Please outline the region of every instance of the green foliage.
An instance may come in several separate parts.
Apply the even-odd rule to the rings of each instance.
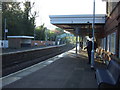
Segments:
[[[64,30],[60,28],[56,28],[56,30],[60,32],[59,34],[63,34],[64,32]]]
[[[57,35],[54,31],[50,30],[47,30],[47,34],[49,42],[50,41],[55,41]]]
[[[76,40],[74,36],[71,36],[71,34],[64,33],[64,30],[59,28],[56,28],[55,31],[50,30],[45,27],[44,24],[43,25],[36,27],[35,32],[35,40],[41,40],[54,41],[57,43],[59,40],[60,38],[60,44],[69,43],[75,43],[75,39]]]
[[[3,33],[2,33],[4,37],[4,29],[5,27],[4,28],[5,24],[4,26],[5,22],[5,17],[6,19],[6,27],[8,30],[7,36],[8,34],[9,36],[13,35],[11,36],[16,35],[14,36],[21,35],[26,35],[33,36],[34,32],[35,25],[36,11],[34,15],[30,15],[31,9],[32,9],[30,5],[30,2],[27,2],[23,3],[24,9],[23,11],[21,7],[20,8],[21,3],[19,2],[3,2],[2,5],[2,31]]]
[[[75,37],[71,34],[69,33],[65,33],[63,29],[59,28],[56,28],[56,30],[57,30],[61,33],[58,33],[58,36],[60,36],[57,40],[60,38],[61,39],[60,42],[61,44],[66,43],[72,43],[72,44],[76,42],[76,41]]]
[[[45,40],[45,32],[46,28],[44,26],[44,24],[40,26],[35,29],[35,39],[38,40]]]
[[[35,32],[35,39],[38,40],[42,40],[55,41],[57,36],[63,33],[63,30],[59,28],[56,29],[60,32],[58,33],[59,32],[55,32],[46,28],[44,25],[43,23],[43,25],[36,27]]]

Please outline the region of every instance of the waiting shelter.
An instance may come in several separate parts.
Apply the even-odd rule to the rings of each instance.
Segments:
[[[92,35],[92,28],[93,18],[93,14],[82,14],[80,15],[52,15],[48,16],[50,17],[50,20],[51,24],[52,24],[60,28],[64,29],[69,32],[75,35],[75,36],[79,36],[83,38],[86,36],[90,35],[91,33]],[[99,40],[102,36],[104,32],[105,19],[106,15],[104,14],[96,14],[95,17],[95,28],[94,26],[95,30],[95,36],[96,40],[98,40],[99,43]],[[77,39],[76,41],[78,41]]]
[[[9,45],[9,48],[16,48],[29,47],[31,46],[31,42],[34,37],[30,36],[7,36]]]
[[[106,15],[104,14],[96,14],[94,18],[93,14],[84,14],[82,15],[52,15],[48,16],[50,17],[50,20],[51,24],[56,25],[56,26],[66,30],[71,33],[75,35],[76,37],[76,55],[78,51],[78,43],[83,42],[84,42],[83,40],[85,37],[86,36],[93,35],[93,27],[94,29],[94,36],[92,37],[96,38],[98,44],[100,42],[100,38],[104,37],[101,35],[104,35],[104,32],[105,18]],[[94,63],[94,49],[92,52],[91,50],[93,58],[91,62],[91,67],[93,67]],[[78,40],[78,37],[82,37],[82,40],[83,41]],[[94,45],[93,43],[92,45]]]
[[[84,14],[86,15],[82,14],[84,15],[52,15],[48,16],[50,17],[51,24],[55,25],[56,26],[66,30],[74,34],[75,36],[76,34],[76,32],[78,32],[78,35],[82,36],[86,36],[88,34],[92,32],[92,31],[93,15],[91,14]],[[96,36],[100,37],[100,33],[102,33],[104,24],[105,24],[105,14],[96,14],[95,17],[95,32]],[[78,31],[74,30],[77,28],[79,28]]]

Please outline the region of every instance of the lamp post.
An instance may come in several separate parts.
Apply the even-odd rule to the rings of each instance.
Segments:
[[[95,18],[95,0],[93,2],[93,17],[92,30],[92,34],[93,38],[92,41],[92,45],[91,58],[91,68],[94,68],[94,30]]]

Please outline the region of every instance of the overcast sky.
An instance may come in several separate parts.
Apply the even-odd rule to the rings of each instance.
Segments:
[[[39,16],[36,20],[36,25],[39,26],[44,23],[45,23],[45,26],[50,29],[54,29],[55,27],[52,25],[50,23],[49,15],[73,15],[78,14],[76,15],[81,14],[92,14],[93,12],[93,0],[31,0],[29,1],[35,2],[35,10],[39,12]],[[105,14],[106,12],[106,3],[104,2],[101,1],[103,0],[95,0],[96,2],[96,14]]]

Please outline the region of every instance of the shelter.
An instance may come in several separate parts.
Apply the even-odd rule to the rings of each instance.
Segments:
[[[88,35],[92,34],[92,28],[93,18],[93,14],[85,14],[81,15],[52,15],[48,16],[50,17],[50,20],[51,24],[52,24],[60,28],[64,29],[69,32],[73,34],[77,37],[80,36],[78,37],[82,37],[82,41],[83,40],[85,36],[90,36]],[[106,15],[104,14],[96,14],[95,17],[95,37],[99,45],[100,41],[100,38],[104,36],[101,35],[104,35],[104,31],[105,19]],[[76,37],[76,43],[77,41],[76,46],[76,54],[77,52],[77,46],[78,40]]]
[[[114,59],[120,61],[120,1],[116,2],[106,2],[106,15],[104,14],[95,14],[95,27],[94,25],[95,33],[95,37],[98,44],[102,49],[103,50],[107,52],[107,53],[111,52],[113,56],[112,59],[114,56]],[[72,33],[77,36],[83,36],[81,37],[87,36],[92,33],[93,14],[87,14],[83,15],[52,15],[48,16],[50,17],[51,24],[55,25],[68,31]]]
[[[9,44],[9,48],[17,48],[26,47],[30,47],[31,45],[31,39],[35,38],[31,36],[7,36]]]
[[[66,30],[70,32],[75,35],[84,36],[85,36],[92,33],[92,27],[93,19],[93,15],[91,14],[86,14],[84,15],[52,15],[48,16],[50,17],[51,24],[55,25],[56,26]],[[97,37],[101,37],[102,31],[104,30],[105,18],[105,14],[96,14],[95,17],[95,34]]]
[[[88,36],[92,35],[93,30],[92,30],[94,26],[94,34],[96,38],[96,40],[102,37],[101,35],[103,35],[104,28],[105,22],[105,14],[97,14],[96,13],[95,18],[93,14],[87,14],[83,15],[50,15],[51,22],[53,25],[57,25],[56,26],[66,30],[69,32],[70,32],[75,35],[76,35],[76,55],[78,52],[78,45],[81,45],[77,43],[84,42],[83,39],[85,36],[90,35]],[[94,65],[93,67],[94,63],[94,50],[92,50],[91,53],[92,53],[91,66],[93,69]],[[78,36],[81,37],[82,37],[82,41],[78,40]],[[95,23],[94,21],[92,20],[95,20]],[[80,52],[80,47],[79,50]],[[94,22],[94,24],[92,23]],[[93,43],[92,45],[94,45]],[[84,46],[84,43],[83,44]]]

